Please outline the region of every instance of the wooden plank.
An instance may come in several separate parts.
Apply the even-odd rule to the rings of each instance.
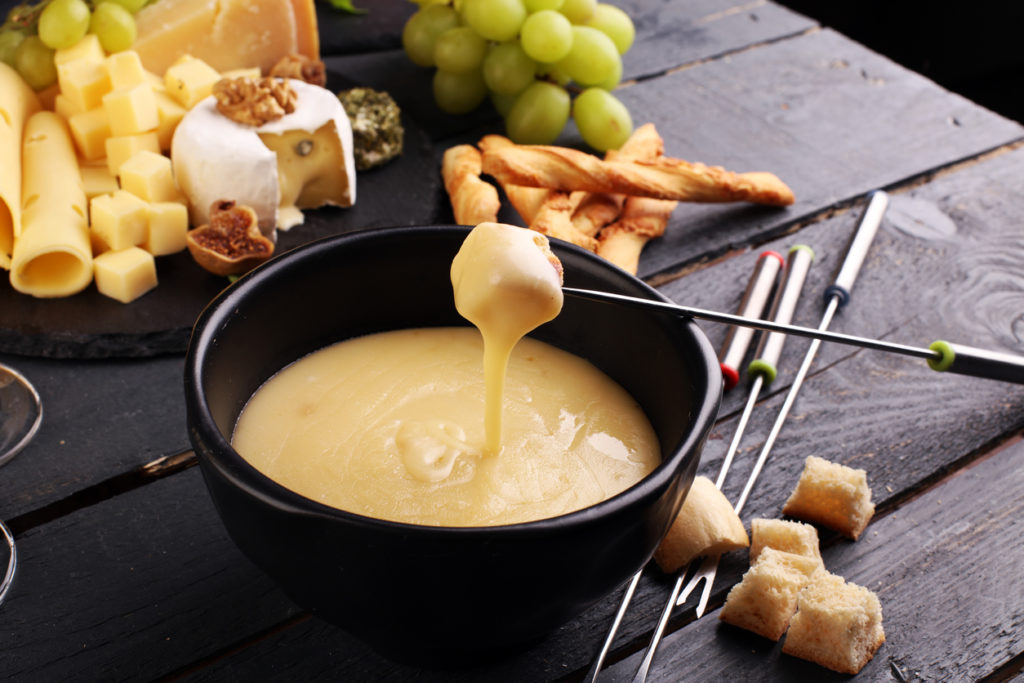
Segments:
[[[269,581],[236,550],[220,524],[196,467],[189,471],[81,511],[18,536],[19,568],[0,621],[0,678],[7,680],[95,680],[156,679],[200,658],[211,655],[226,644],[222,634],[251,634],[296,615],[297,610]]]
[[[793,223],[876,188],[889,186],[1022,138],[1024,128],[945,90],[832,31],[824,30],[760,47],[621,90],[622,98],[638,122],[653,121],[664,136],[667,154],[741,171],[765,170],[774,172],[793,188],[798,202],[783,211],[744,205],[679,205],[664,237],[649,244],[641,261],[641,274],[648,276],[672,270],[681,262],[697,260],[776,235]]]
[[[886,642],[856,679],[891,680],[894,666],[908,680],[979,680],[1024,650],[1024,575],[1019,570],[1024,554],[1019,541],[1024,525],[1024,444],[1018,439],[1012,444],[881,519],[875,520],[857,543],[846,542],[824,550],[823,558],[829,570],[876,592],[882,604]],[[667,637],[656,656],[651,680],[845,680],[849,678],[780,653],[781,645],[717,622],[717,611]],[[607,681],[630,681],[640,658],[639,654],[608,669]]]
[[[43,402],[43,420],[35,439],[4,467],[0,482],[0,517],[9,522],[16,516],[62,499],[82,489],[166,455],[174,455],[190,448],[187,436],[182,378],[184,359],[179,356],[163,356],[146,361],[126,360],[98,364],[93,362],[0,356],[3,362],[19,370],[34,384]]]

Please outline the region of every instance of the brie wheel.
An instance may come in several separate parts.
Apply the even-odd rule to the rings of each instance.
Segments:
[[[171,156],[178,185],[188,198],[190,206],[190,221],[194,227],[208,223],[211,204],[224,198],[251,207],[257,215],[261,232],[273,240],[275,228],[287,229],[303,221],[301,209],[325,205],[350,206],[356,201],[356,178],[351,124],[338,98],[329,90],[297,80],[289,80],[297,96],[295,112],[258,127],[240,124],[218,113],[214,96],[203,99],[184,116],[174,135]]]

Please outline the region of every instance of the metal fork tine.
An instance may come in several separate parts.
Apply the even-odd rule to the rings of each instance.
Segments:
[[[710,568],[702,594],[696,610],[696,617],[701,618],[707,606],[717,571],[719,558],[715,556],[713,565]]]

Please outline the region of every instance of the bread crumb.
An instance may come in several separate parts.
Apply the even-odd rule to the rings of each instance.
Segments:
[[[855,540],[869,523],[874,511],[865,471],[830,462],[819,457],[810,456],[805,459],[805,465],[795,489],[783,507],[783,513],[794,518],[817,523],[836,530]]]
[[[843,578],[822,570],[815,573],[798,597],[797,613],[792,617],[782,652],[811,661],[840,673],[857,674],[872,657],[885,640],[880,603],[875,593],[866,588],[847,582]]]
[[[823,570],[820,559],[778,550],[771,547],[765,547],[756,561],[744,575],[741,581],[730,590],[719,617],[723,621],[776,641],[784,634],[797,608],[798,595],[814,573]]]
[[[695,478],[680,511],[654,555],[656,561],[663,571],[671,573],[685,566],[693,559],[700,556],[717,555],[749,546],[749,539],[742,522],[727,499],[707,477],[700,476]]]

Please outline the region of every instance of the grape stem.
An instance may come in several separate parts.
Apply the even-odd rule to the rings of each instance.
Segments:
[[[21,31],[30,30],[34,30],[38,22],[39,16],[44,8],[48,4],[49,0],[43,0],[35,4],[29,3],[24,3],[17,5],[10,10],[2,27],[3,30],[16,30]]]

